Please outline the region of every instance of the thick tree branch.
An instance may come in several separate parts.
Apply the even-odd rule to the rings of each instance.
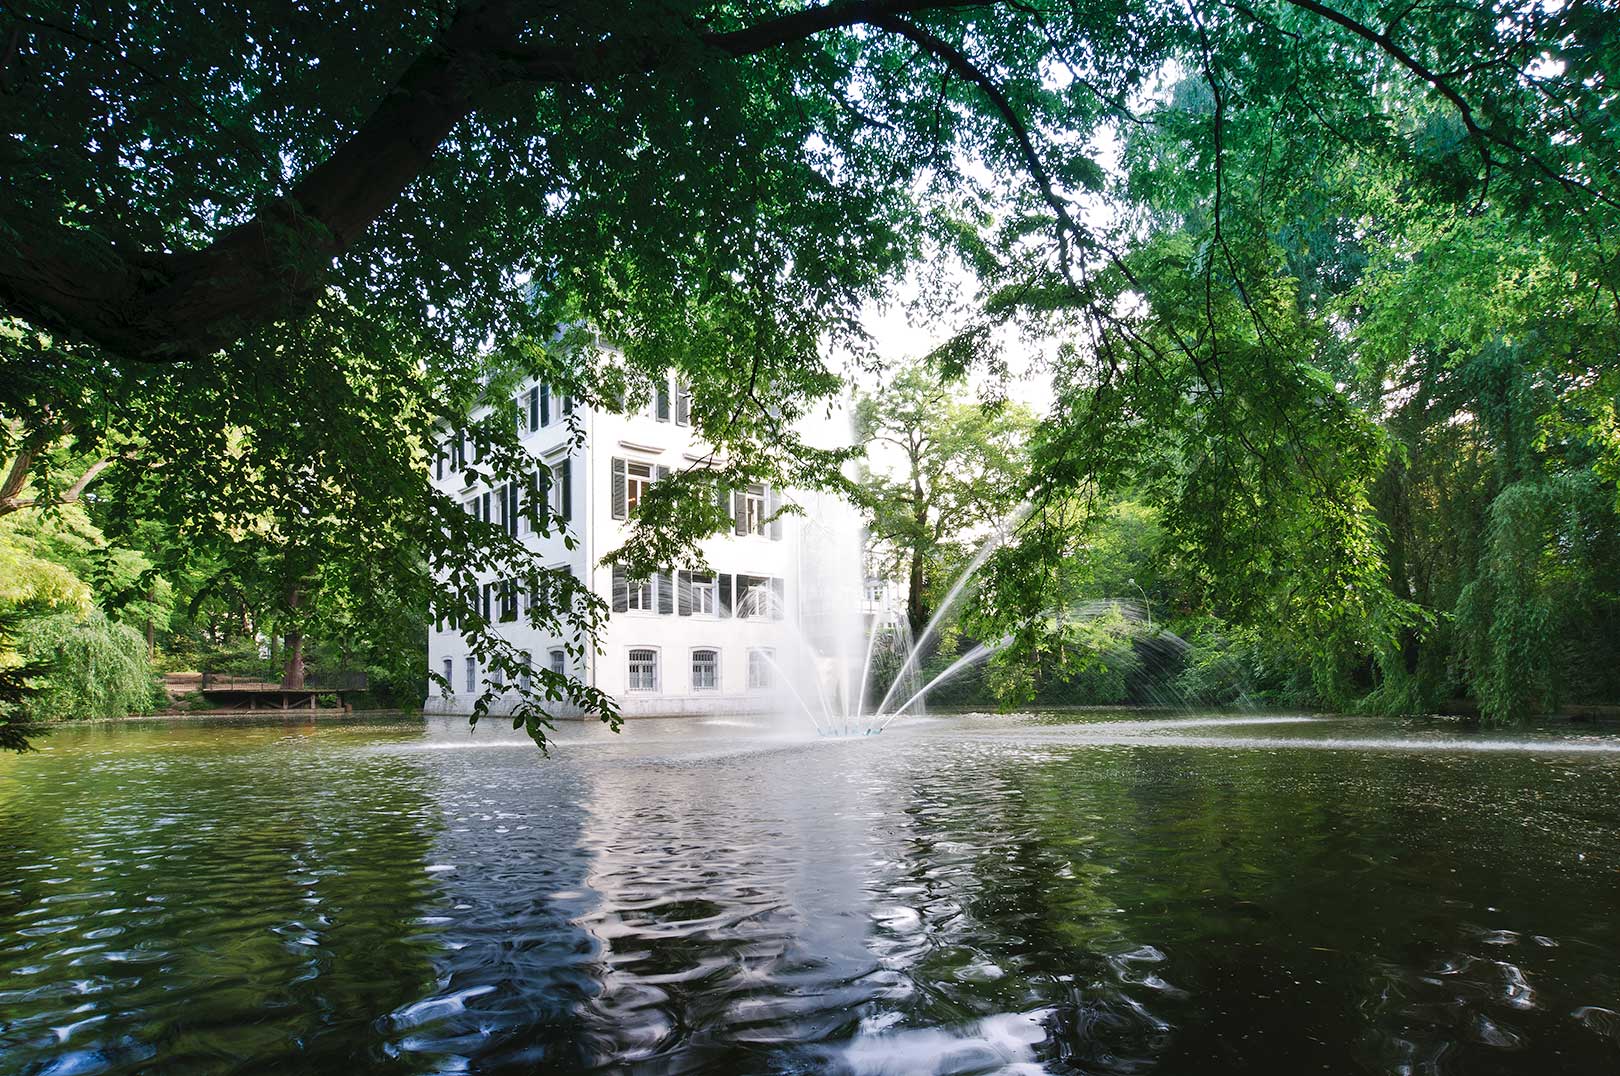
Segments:
[[[413,61],[354,132],[294,185],[287,195],[260,207],[255,216],[200,250],[172,253],[128,249],[57,220],[17,220],[0,240],[0,306],[30,322],[100,346],[128,359],[162,363],[206,357],[252,329],[306,309],[314,302],[331,266],[421,175],[455,125],[474,112],[486,94],[510,85],[573,82],[603,82],[656,68],[669,60],[671,51],[624,34],[585,48],[571,42],[526,42],[522,6],[514,0],[461,8],[442,35]],[[694,43],[740,59],[836,28],[872,25],[897,13],[966,6],[962,0],[851,0],[809,7],[724,33],[693,28]]]
[[[74,503],[80,500],[86,488],[108,467],[117,461],[117,457],[108,457],[96,461],[69,487],[56,496],[48,498],[22,498],[17,495],[26,479],[29,466],[34,456],[33,452],[23,452],[17,456],[3,486],[0,490],[0,516],[31,508],[53,507]]]

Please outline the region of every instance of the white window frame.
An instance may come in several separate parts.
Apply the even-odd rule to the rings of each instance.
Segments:
[[[532,655],[529,650],[520,651],[521,666],[519,676],[519,687],[522,692],[527,693],[532,689]]]
[[[626,611],[657,614],[657,586],[653,576],[638,580],[631,578],[626,578]]]
[[[561,520],[565,513],[564,494],[564,469],[566,465],[566,460],[564,463],[547,465],[550,473],[550,479],[548,487],[548,508],[554,519]],[[627,499],[628,497],[628,478],[627,480]]]
[[[442,664],[445,683],[447,688],[451,694],[455,694],[454,675],[454,663],[453,658],[446,656],[443,660]]]
[[[549,650],[549,669],[555,674],[566,675],[567,654],[564,648],[557,647]]]
[[[625,458],[625,500],[626,518],[633,516],[637,507],[650,490],[656,479],[656,465],[648,462]],[[643,470],[646,474],[638,474],[637,470]]]
[[[775,688],[776,671],[774,664],[774,648],[766,647],[749,647],[748,652],[747,685],[749,690],[770,690]]]
[[[689,673],[692,692],[719,692],[721,684],[721,652],[718,646],[702,646],[692,648],[689,657]],[[711,673],[712,683],[700,684],[698,674],[698,654],[707,654],[711,656]]]
[[[743,494],[744,526],[746,534],[764,536],[768,534],[767,511],[768,501],[766,487],[760,483],[753,483],[744,489]]]
[[[718,608],[718,583],[713,573],[709,573],[707,579],[700,580],[694,575],[691,579],[689,601],[692,615],[715,616]]]
[[[478,663],[475,656],[469,655],[465,659],[465,675],[466,691],[471,694],[477,692]]]
[[[660,650],[656,647],[636,646],[627,648],[625,669],[626,673],[626,693],[656,693],[660,690],[661,676]],[[637,674],[633,671],[635,666],[648,664],[650,660],[651,669],[651,686],[642,686],[638,683]],[[649,659],[637,660],[637,655],[651,655]]]

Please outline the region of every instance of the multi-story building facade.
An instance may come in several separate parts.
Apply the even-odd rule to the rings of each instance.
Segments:
[[[567,652],[563,642],[528,624],[520,588],[496,578],[479,580],[484,617],[532,662],[572,674],[616,698],[625,716],[762,712],[777,708],[790,639],[796,639],[799,598],[796,519],[777,517],[777,494],[761,485],[733,493],[731,532],[700,543],[711,572],[672,571],[637,580],[600,561],[624,542],[629,518],[652,485],[677,469],[702,463],[709,451],[690,426],[690,401],[678,383],[668,383],[636,414],[621,414],[578,405],[541,384],[524,384],[512,402],[523,447],[535,458],[552,519],[561,519],[575,543],[568,549],[561,533],[539,534],[528,526],[517,485],[482,485],[466,465],[468,449],[454,438],[434,464],[433,483],[479,518],[501,525],[531,546],[547,567],[564,568],[610,605],[612,612],[595,653],[584,656],[582,668]],[[486,673],[453,622],[429,624],[429,662],[455,689],[449,696],[431,684],[426,702],[428,711],[467,713],[485,688]]]

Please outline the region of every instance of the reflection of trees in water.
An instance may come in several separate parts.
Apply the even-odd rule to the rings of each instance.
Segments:
[[[1075,977],[1054,1017],[1061,1053],[1099,1069],[1150,1050],[1165,1071],[1248,1071],[1271,1065],[1340,1068],[1350,1056],[1373,1071],[1493,1065],[1505,1049],[1540,1047],[1599,1066],[1614,1059],[1615,1043],[1571,1024],[1570,1012],[1595,1001],[1583,990],[1620,995],[1614,974],[1599,972],[1590,938],[1617,940],[1614,895],[1571,851],[1549,877],[1547,835],[1561,826],[1534,795],[1544,764],[1525,758],[1447,760],[1409,755],[1115,748],[1009,768],[1013,842],[981,868],[996,903],[981,914],[1006,918],[1006,906],[1027,909],[1017,920],[1036,974]],[[1568,928],[1588,943],[1549,945]]]
[[[224,730],[204,727],[120,730],[113,745],[66,730],[51,738],[52,754],[26,759],[5,776],[6,801],[0,838],[0,877],[10,879],[0,911],[0,936],[32,939],[8,950],[5,1011],[6,1061],[26,1067],[30,1058],[73,1065],[97,1059],[136,1066],[160,1056],[168,1066],[217,1063],[221,1057],[253,1057],[266,1066],[289,1065],[306,1072],[342,1071],[377,1045],[373,1020],[429,988],[433,946],[414,926],[433,889],[423,870],[438,820],[421,770],[402,760],[286,744],[303,730],[278,726]],[[62,1040],[50,1028],[70,1023],[74,1030]]]

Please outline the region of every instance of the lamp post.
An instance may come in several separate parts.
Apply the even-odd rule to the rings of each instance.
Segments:
[[[1135,586],[1142,595],[1144,599],[1144,605],[1147,616],[1147,628],[1150,633],[1153,631],[1153,627],[1151,607],[1151,603],[1145,590],[1132,576],[1127,581],[1130,585]]]

